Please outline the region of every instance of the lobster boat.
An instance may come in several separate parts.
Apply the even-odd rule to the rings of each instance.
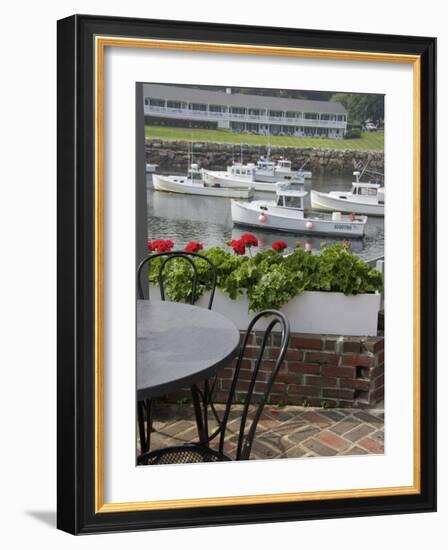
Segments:
[[[172,193],[229,198],[249,199],[253,197],[254,192],[253,188],[247,185],[243,186],[224,187],[217,183],[205,182],[203,175],[203,171],[199,169],[198,164],[192,164],[186,176],[181,176],[153,174],[152,180],[154,189],[160,191]]]
[[[204,170],[204,176],[206,180],[211,183],[218,183],[223,186],[234,186],[249,185],[254,187],[255,191],[276,193],[277,189],[276,184],[279,181],[287,181],[299,183],[303,183],[305,178],[311,177],[311,173],[303,170],[293,171],[291,168],[291,160],[280,158],[277,164],[264,157],[260,157],[257,164],[251,163],[244,164],[241,162],[236,162],[227,167],[227,171],[220,171]]]
[[[316,210],[327,211],[337,210],[341,212],[352,212],[374,216],[384,216],[385,188],[376,183],[365,183],[360,181],[360,172],[356,171],[353,173],[357,181],[352,183],[352,190],[348,192],[340,191],[333,191],[326,193],[311,190],[311,200],[312,208]]]
[[[338,236],[346,238],[360,238],[364,237],[367,220],[367,216],[360,216],[351,214],[345,215],[338,211],[328,214],[319,214],[311,212],[311,202],[309,193],[304,189],[291,189],[289,183],[279,181],[277,185],[276,200],[257,200],[245,203],[232,200],[231,205],[231,214],[234,225],[247,226],[294,233],[300,233],[310,235],[319,235]]]

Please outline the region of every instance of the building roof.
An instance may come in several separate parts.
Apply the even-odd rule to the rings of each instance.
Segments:
[[[347,114],[347,111],[341,103],[330,101],[319,101],[304,99],[299,99],[283,98],[261,95],[254,95],[235,93],[228,93],[221,91],[208,90],[186,87],[157,84],[143,84],[144,97],[150,97],[156,99],[161,99],[202,103],[208,104],[225,105],[233,107],[266,108],[273,110],[283,110],[305,112],[315,112],[337,114]]]

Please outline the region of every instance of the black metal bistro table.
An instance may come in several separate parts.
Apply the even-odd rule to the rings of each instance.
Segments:
[[[164,301],[137,300],[137,400],[141,401],[163,396],[175,390],[191,386],[200,441],[205,441],[208,436],[202,417],[196,384],[210,378],[220,369],[228,365],[238,352],[240,339],[238,330],[232,321],[220,314],[211,310],[187,304]]]

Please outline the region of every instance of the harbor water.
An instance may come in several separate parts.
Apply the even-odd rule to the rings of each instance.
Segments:
[[[190,240],[203,243],[205,248],[216,246],[224,246],[232,239],[237,239],[244,233],[250,232],[258,238],[260,249],[270,246],[276,240],[285,240],[291,249],[299,245],[303,247],[309,242],[314,250],[320,250],[320,242],[329,244],[343,240],[329,237],[311,237],[305,234],[297,234],[233,226],[230,208],[230,199],[167,193],[154,190],[152,186],[152,175],[147,173],[148,240],[169,239],[175,242],[175,249],[183,248]],[[354,239],[350,241],[352,252],[367,260],[384,255],[384,217],[371,217],[367,221],[366,233],[363,239]],[[350,190],[354,176],[327,176],[323,175],[307,180],[307,188],[325,192],[336,190]],[[274,200],[275,193],[256,193],[254,199]]]

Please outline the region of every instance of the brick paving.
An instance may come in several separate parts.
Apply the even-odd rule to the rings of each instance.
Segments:
[[[334,408],[330,409],[296,406],[280,406],[267,405],[259,422],[250,459],[264,459],[377,454],[384,454],[384,408],[380,405],[374,409]],[[157,403],[154,414],[153,427],[154,431],[151,436],[151,449],[194,442],[198,439],[192,406],[188,404],[173,404]],[[226,435],[225,452],[233,457],[236,448],[242,405],[233,405]],[[224,405],[217,405],[218,413],[223,411]],[[213,441],[210,446],[216,446],[218,441]]]

